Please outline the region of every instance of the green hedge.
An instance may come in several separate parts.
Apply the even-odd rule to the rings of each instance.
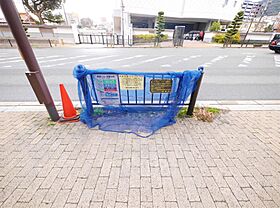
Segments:
[[[152,41],[156,38],[156,35],[154,34],[141,34],[137,35],[133,35],[133,38],[137,40]],[[166,34],[163,35],[161,40],[163,41],[168,39],[168,35]]]
[[[218,43],[224,43],[225,35],[226,34],[217,34],[212,38],[213,42]],[[240,42],[240,33],[237,33],[237,34],[233,36],[233,40],[232,43],[235,44],[239,44]]]

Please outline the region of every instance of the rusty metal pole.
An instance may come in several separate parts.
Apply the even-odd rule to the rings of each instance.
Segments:
[[[44,104],[49,114],[52,121],[56,121],[60,118],[58,114],[57,110],[55,106],[49,90],[46,83],[35,56],[22,25],[18,12],[13,1],[11,0],[0,0],[0,5],[7,22],[8,22],[10,29],[17,43],[18,49],[27,66],[29,70],[26,75],[35,93],[40,104]]]

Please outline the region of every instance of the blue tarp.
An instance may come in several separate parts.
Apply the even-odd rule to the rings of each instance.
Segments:
[[[179,110],[183,106],[190,95],[196,88],[196,84],[203,72],[203,67],[196,70],[189,70],[182,72],[157,72],[153,73],[139,72],[126,72],[109,69],[98,69],[90,70],[82,65],[77,65],[74,69],[73,73],[78,82],[78,91],[82,109],[80,116],[82,122],[86,124],[91,128],[97,126],[102,130],[107,131],[133,133],[139,136],[146,137],[152,134],[157,130],[165,126],[176,123],[175,118]]]

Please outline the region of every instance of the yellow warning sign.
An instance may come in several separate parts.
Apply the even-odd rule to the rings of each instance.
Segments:
[[[123,90],[143,90],[144,88],[144,78],[143,76],[129,75],[119,75],[120,81],[120,89]]]
[[[172,88],[172,80],[170,79],[154,79],[150,81],[150,92],[153,93],[170,93]]]

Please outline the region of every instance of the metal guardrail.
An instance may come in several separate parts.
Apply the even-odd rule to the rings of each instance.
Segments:
[[[110,45],[122,45],[124,46],[126,41],[125,40],[123,37],[123,35],[119,35],[115,34],[113,35],[95,34],[78,34],[79,44],[101,44],[109,46]],[[129,35],[128,38],[128,43],[130,46],[129,39]]]

